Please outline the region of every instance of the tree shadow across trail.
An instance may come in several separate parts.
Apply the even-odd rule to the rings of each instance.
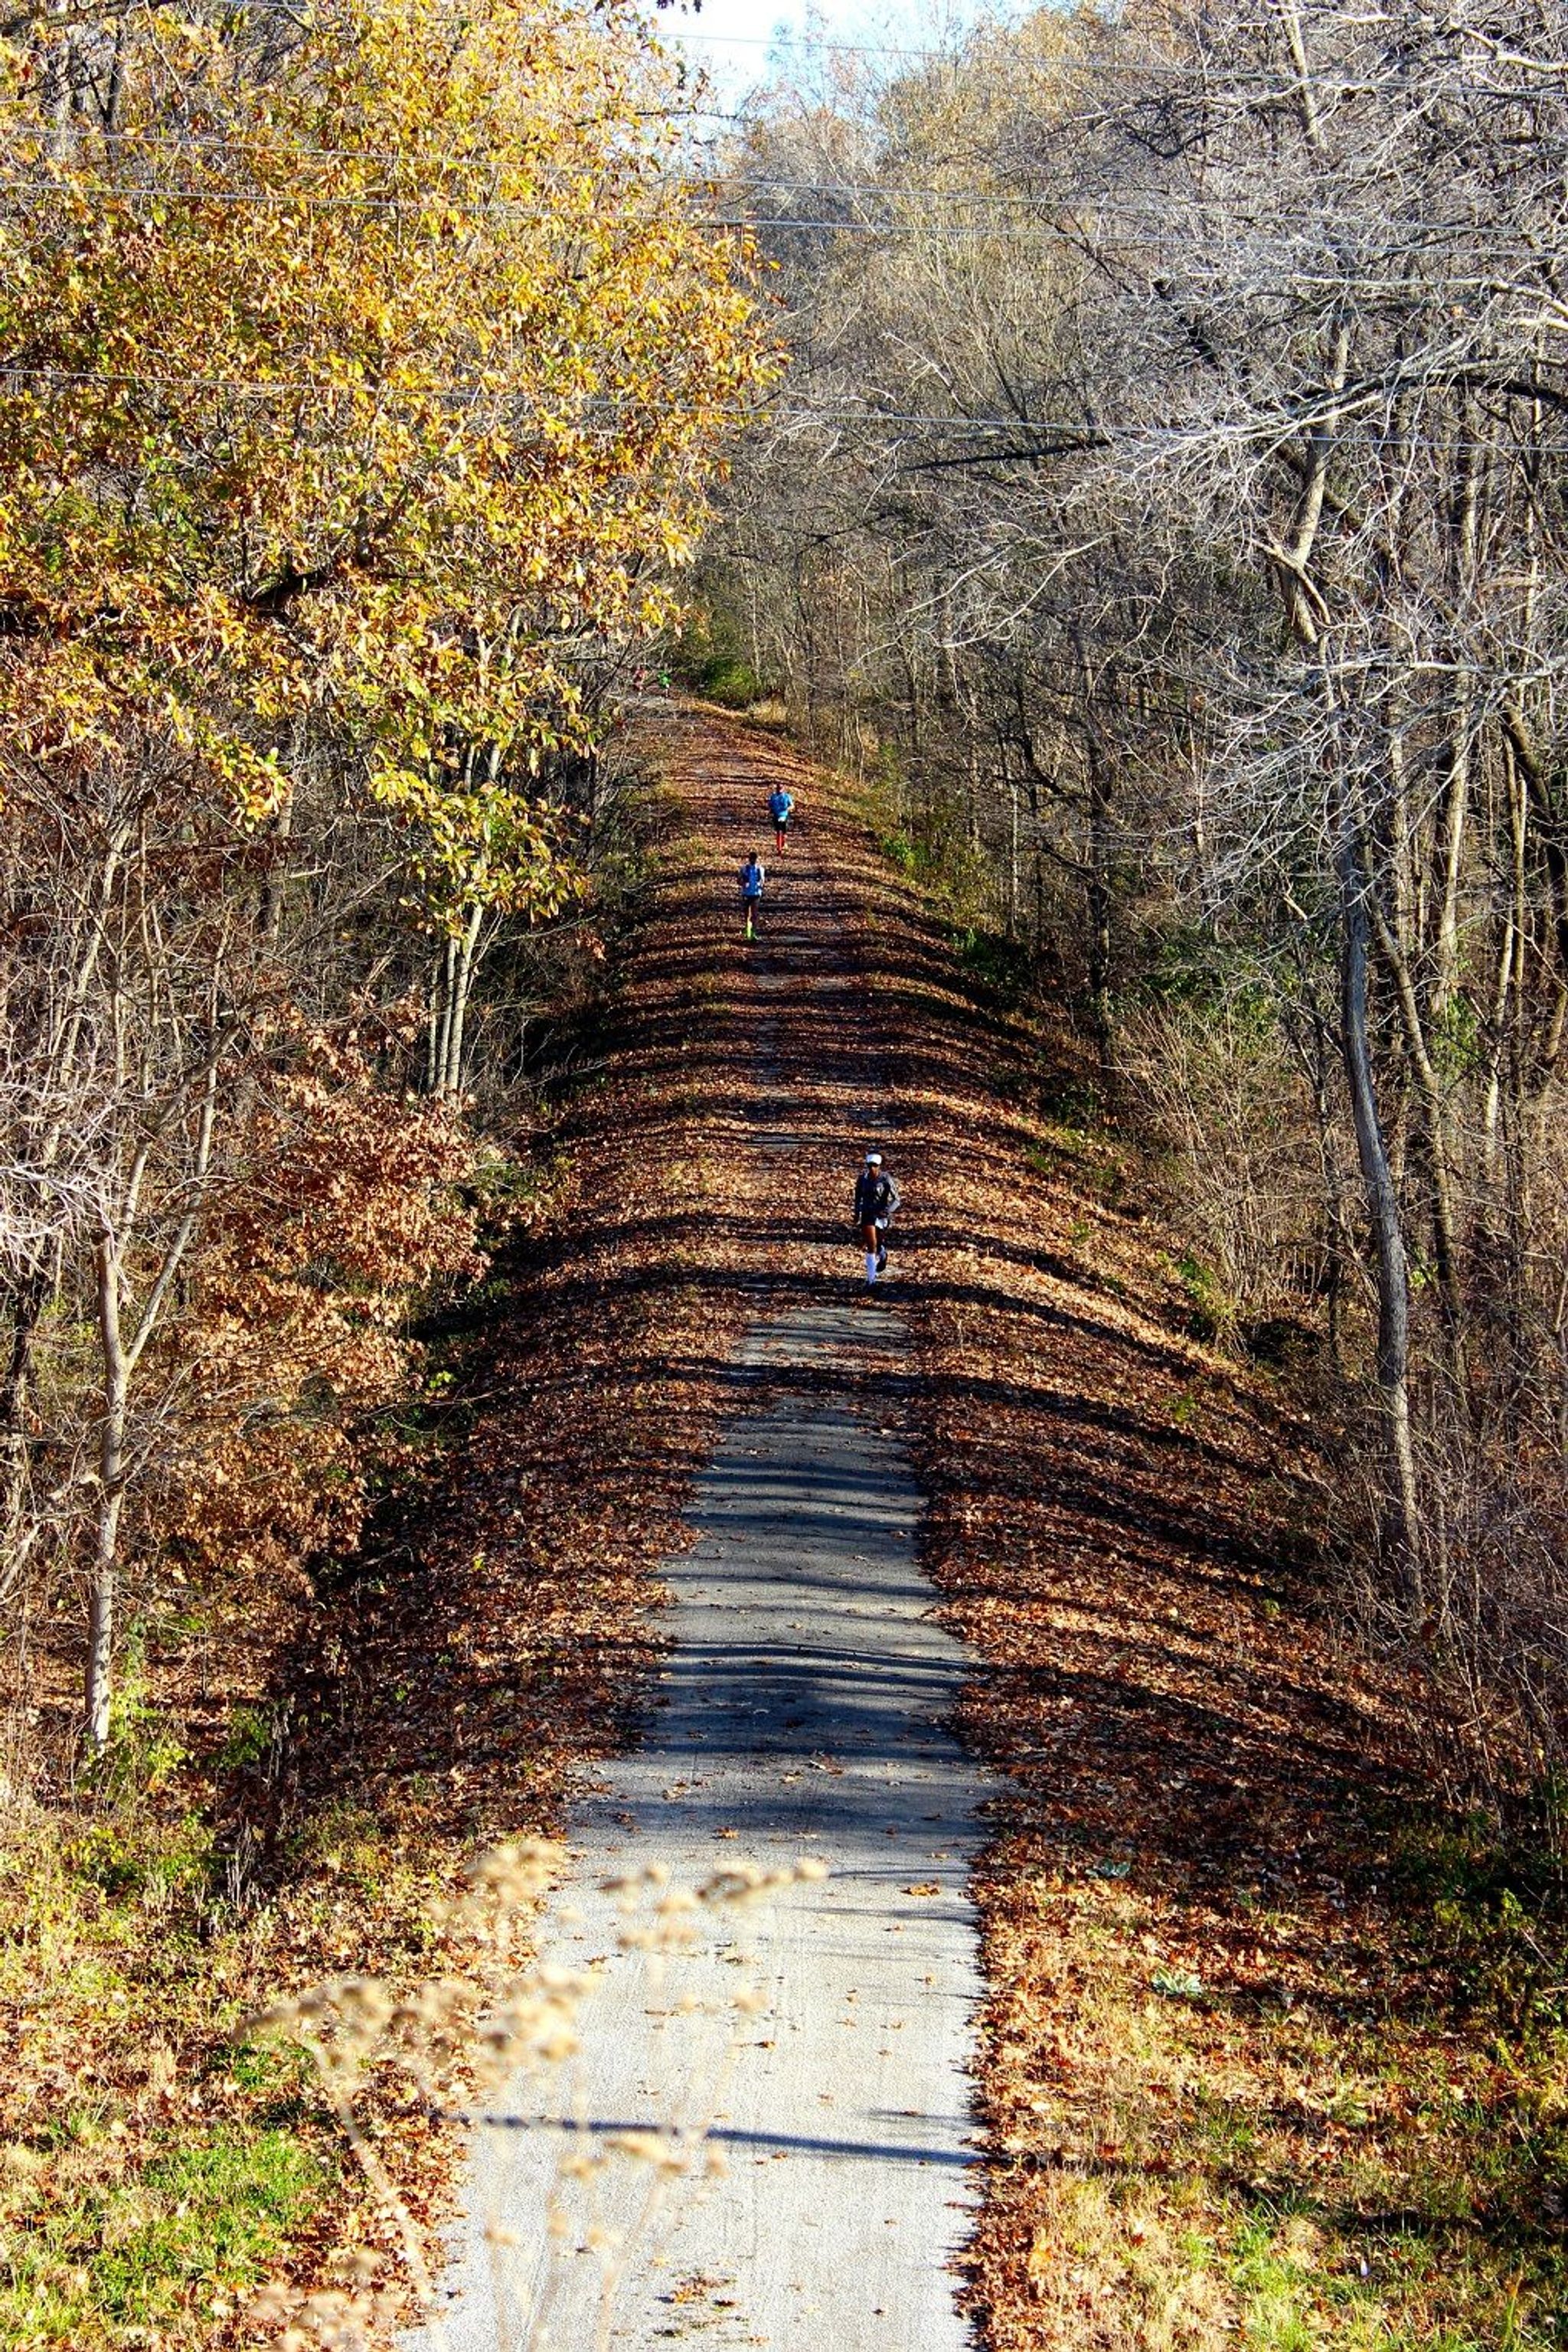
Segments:
[[[1432,1907],[1400,1874],[1400,1842],[1425,1793],[1401,1730],[1405,1700],[1338,1641],[1311,1542],[1320,1474],[1287,1391],[1183,1333],[1175,1241],[1151,1209],[1096,1183],[1098,1142],[1039,1150],[1046,1104],[1082,1077],[1049,1028],[972,991],[941,929],[875,856],[854,813],[777,745],[707,717],[667,730],[686,825],[627,944],[594,1056],[609,1073],[569,1098],[563,1136],[578,1171],[553,1222],[510,1255],[504,1309],[468,1359],[436,1502],[384,1516],[380,1546],[320,1602],[296,1789],[276,1815],[280,1873],[291,1828],[328,1806],[409,1820],[437,1858],[491,1832],[556,1822],[569,1769],[650,1728],[659,1570],[691,1539],[682,1511],[723,1430],[782,1396],[866,1404],[910,1444],[926,1498],[920,1552],[977,1663],[957,1720],[1006,1787],[978,1886],[990,1987],[979,2074],[991,2171],[967,2265],[984,2352],[1140,2343],[1149,2310],[1196,2311],[1194,2347],[1233,2339],[1260,2263],[1286,2315],[1377,2335],[1376,2296],[1417,2240],[1451,2269],[1489,2245],[1542,2243],[1540,2133],[1500,2125],[1487,2191],[1475,2190],[1463,2132],[1485,2132],[1490,2081],[1467,2072],[1447,1979],[1425,1969]],[[746,1328],[858,1294],[847,1191],[867,1137],[882,1138],[905,1193],[890,1288],[909,1344],[854,1360],[829,1348],[783,1366],[737,1359]],[[792,856],[789,937],[739,941],[729,883],[770,776],[788,772],[811,819]],[[835,1702],[873,1748],[885,1718],[874,1678]]]
[[[568,1775],[630,1736],[659,1645],[651,1609],[659,1565],[690,1540],[681,1510],[725,1412],[735,1409],[735,1340],[760,1304],[731,1177],[721,1173],[733,1149],[733,1063],[751,1034],[744,1019],[716,1052],[713,974],[721,951],[718,898],[677,869],[650,893],[619,959],[614,993],[586,1017],[580,1079],[565,1082],[563,1116],[547,1139],[553,1166],[567,1170],[540,1222],[509,1244],[480,1295],[448,1318],[447,1391],[411,1432],[416,1472],[387,1497],[354,1559],[317,1563],[314,1602],[278,1681],[289,1699],[288,1737],[264,1771],[239,1771],[231,1792],[231,1843],[255,1859],[255,1876],[277,1891],[317,1874],[321,1851],[345,1843],[405,1887],[414,1908],[380,1916],[374,1965],[396,1967],[401,1927],[414,1954],[425,1936],[417,1910],[432,1884],[450,1883],[485,1839],[559,1827]],[[665,819],[666,847],[682,855],[682,827]]]
[[[1183,1245],[1139,1192],[1128,1139],[1059,1129],[1050,1106],[1083,1097],[1085,1071],[1048,1021],[1032,1022],[972,984],[939,926],[869,856],[851,825],[826,826],[819,845],[835,876],[835,929],[792,987],[771,991],[782,1079],[813,1108],[791,1114],[804,1142],[766,1225],[774,1298],[808,1294],[840,1213],[826,1141],[837,1113],[848,1143],[873,1090],[858,1019],[873,1027],[889,1140],[908,1203],[894,1266],[913,1350],[883,1386],[889,1412],[911,1432],[928,1497],[924,1555],[981,1660],[961,1717],[975,1748],[1007,1776],[1010,1793],[980,1886],[993,1990],[983,2081],[995,2168],[972,2256],[974,2314],[990,2349],[1143,2342],[1152,2313],[1187,2313],[1194,2344],[1230,2339],[1258,2292],[1287,2341],[1334,2326],[1394,2341],[1425,2263],[1469,2278],[1498,2341],[1516,2328],[1509,2280],[1563,2262],[1539,2179],[1563,2170],[1561,2137],[1508,2107],[1441,1958],[1430,1884],[1415,1867],[1429,1832],[1426,1775],[1406,1730],[1409,1695],[1345,1640],[1314,1549],[1324,1468],[1289,1389],[1195,1339],[1171,1265]]]
[[[660,1565],[691,1539],[681,1508],[725,1414],[757,1410],[767,1381],[802,1378],[846,1392],[859,1378],[824,1365],[805,1375],[740,1364],[738,1335],[757,1316],[855,1295],[846,1218],[860,1118],[877,1108],[885,1049],[847,1020],[841,1001],[812,999],[805,976],[857,982],[862,968],[832,856],[811,884],[800,862],[789,877],[791,940],[767,935],[751,950],[735,936],[727,830],[744,831],[732,784],[718,796],[689,773],[680,779],[687,814],[663,816],[662,866],[617,957],[613,992],[591,1016],[552,1143],[573,1170],[547,1220],[508,1249],[481,1300],[449,1318],[458,1378],[411,1434],[426,1470],[387,1500],[355,1559],[318,1564],[315,1601],[278,1685],[289,1695],[289,1737],[265,1770],[236,1773],[232,1829],[265,1882],[281,1890],[349,1840],[372,1869],[395,1848],[438,1878],[485,1836],[557,1824],[568,1772],[624,1742],[637,1722],[659,1637],[649,1606]],[[786,1159],[758,1147],[763,1119],[804,1130]],[[886,1411],[907,1407],[909,1375],[894,1369],[879,1383]],[[777,1202],[784,1188],[817,1209],[778,1228]]]
[[[989,2352],[1142,2342],[1150,2309],[1213,2308],[1193,2342],[1227,2341],[1261,2275],[1289,2326],[1310,2331],[1327,2312],[1384,2341],[1409,2272],[1434,2259],[1478,2279],[1477,2302],[1506,2334],[1510,2247],[1561,2273],[1562,2249],[1538,2180],[1564,2164],[1560,2134],[1506,2113],[1441,1952],[1430,1885],[1414,1866],[1430,1832],[1428,1777],[1409,1731],[1409,1693],[1346,1638],[1315,1547],[1323,1474],[1300,1407],[1269,1376],[1190,1337],[1171,1266],[1182,1245],[1139,1195],[1125,1139],[1039,1148],[1048,1104],[1082,1076],[1070,1059],[1053,1068],[1051,1034],[973,996],[927,925],[907,925],[899,885],[866,885],[879,920],[856,950],[870,960],[907,1209],[895,1266],[914,1348],[889,1394],[912,1438],[928,1500],[923,1555],[981,1664],[960,1712],[966,1736],[1009,1787],[979,1886],[992,1990],[981,2075],[994,2171],[970,2259],[973,2311]],[[797,1186],[775,1229],[789,1263],[820,1243],[811,1186]],[[794,1083],[845,1081],[845,1062],[814,1032],[795,1061],[784,1060]],[[1096,1174],[1110,1151],[1121,1155],[1115,1206]]]
[[[963,2152],[926,2147],[893,2137],[873,2141],[828,2135],[745,2130],[717,2122],[703,2131],[703,2146],[765,2156],[801,2154],[825,2158],[872,2159],[879,2163],[905,2163],[967,2169],[973,2159]],[[602,2140],[663,2126],[659,2118],[581,2120],[572,2116],[548,2117],[545,2126],[560,2133],[568,2147],[577,2134]],[[491,2112],[480,2118],[488,2129],[539,2129],[540,2118]],[[889,2126],[901,2119],[889,2114]]]

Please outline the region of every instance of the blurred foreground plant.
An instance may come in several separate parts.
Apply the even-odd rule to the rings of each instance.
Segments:
[[[337,2121],[393,2227],[432,2343],[447,2342],[421,2229],[383,2158],[368,2116],[374,2096],[414,2096],[442,2121],[469,2120],[512,2156],[521,2142],[510,2117],[489,2112],[487,2103],[513,2085],[557,2081],[584,2046],[584,2004],[603,1968],[574,1969],[526,1957],[523,1948],[542,1898],[564,1864],[564,1848],[552,1841],[528,1839],[500,1844],[474,1863],[459,1896],[431,1907],[454,1964],[451,1971],[401,1990],[370,1976],[348,1975],[279,1999],[247,2022],[251,2035],[288,2037],[310,2056]],[[562,2154],[543,2226],[546,2240],[563,2250],[574,2234],[563,2200],[568,2181],[585,2192],[589,2214],[579,2242],[602,2260],[598,2343],[607,2345],[614,2298],[628,2248],[648,2230],[672,2182],[723,2174],[723,2155],[709,2144],[710,2128],[740,2049],[739,2030],[764,2006],[764,1995],[745,1979],[717,2004],[670,1988],[667,1970],[724,1938],[725,1924],[793,1887],[827,1875],[822,1863],[807,1857],[778,1868],[731,1863],[693,1888],[672,1885],[662,1864],[601,1883],[616,1904],[617,1950],[643,1965],[647,2006],[676,2015],[721,2009],[731,2023],[702,2117],[612,2131]],[[333,2281],[308,2294],[283,2281],[264,2287],[247,2314],[257,2330],[273,2330],[280,2352],[361,2352],[392,2326],[399,2298],[375,2285],[376,2256],[353,2247],[333,2257]],[[601,2177],[617,2164],[646,2168],[647,2189],[630,2233],[617,2233],[604,2223],[595,2192]],[[484,2234],[498,2283],[541,2250],[506,2222],[494,2198]],[[538,2346],[556,2284],[548,2269],[539,2287],[513,2279],[524,2347]]]

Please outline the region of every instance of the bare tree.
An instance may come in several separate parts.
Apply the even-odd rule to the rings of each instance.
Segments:
[[[1029,943],[1081,1006],[1110,1087],[1157,1056],[1162,1026],[1200,1102],[1224,1100],[1197,1066],[1206,1023],[1218,1071],[1238,1002],[1272,1029],[1292,1163],[1211,1132],[1220,1165],[1275,1167],[1278,1263],[1316,1264],[1352,1419],[1363,1381],[1376,1454],[1383,1585],[1405,1630],[1469,1680],[1500,1673],[1536,1737],[1560,1737],[1565,1692],[1508,1595],[1568,1587],[1562,1485],[1563,1225],[1556,1181],[1568,937],[1562,738],[1568,315],[1563,305],[1568,67],[1562,25],[1524,5],[1360,16],[1336,1],[1250,0],[984,35],[942,75],[914,76],[856,112],[853,139],[803,124],[757,134],[738,168],[761,221],[832,200],[805,265],[781,232],[777,253],[796,311],[793,413],[747,464],[713,575],[800,702],[836,692],[895,781],[902,817],[984,919]],[[1191,1128],[1158,1086],[1152,1106],[1175,1137]],[[1317,1192],[1321,1230],[1305,1247],[1299,1203]]]

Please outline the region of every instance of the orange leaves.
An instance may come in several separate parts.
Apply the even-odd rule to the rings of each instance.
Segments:
[[[371,1056],[349,1029],[301,1036],[294,1066],[262,1093],[221,1206],[214,1212],[178,1340],[193,1394],[179,1459],[159,1508],[161,1534],[184,1559],[290,1576],[298,1559],[326,1549],[351,1549],[360,1534],[372,1471],[396,1451],[372,1418],[406,1397],[414,1352],[405,1327],[411,1308],[434,1283],[465,1281],[482,1270],[473,1216],[455,1190],[471,1171],[472,1147],[448,1109],[401,1100],[376,1086]]]

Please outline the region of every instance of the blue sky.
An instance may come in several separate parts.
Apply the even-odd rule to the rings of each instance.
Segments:
[[[656,19],[660,38],[686,48],[693,61],[705,66],[722,92],[732,98],[763,81],[811,75],[813,62],[837,45],[875,53],[888,49],[918,51],[942,44],[943,37],[999,10],[984,0],[703,0],[700,14],[672,5]]]

